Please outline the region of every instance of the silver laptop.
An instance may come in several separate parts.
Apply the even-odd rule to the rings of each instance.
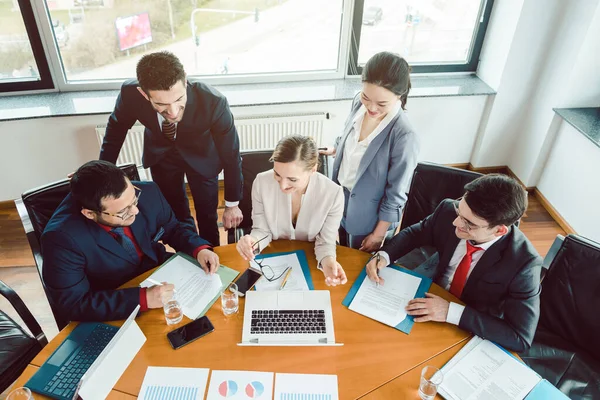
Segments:
[[[239,345],[246,346],[326,346],[339,345],[335,341],[330,295],[330,291],[248,291],[246,295],[242,339]]]

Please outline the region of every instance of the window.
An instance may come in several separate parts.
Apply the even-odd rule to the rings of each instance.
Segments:
[[[134,78],[136,63],[143,54],[160,50],[170,50],[181,59],[189,75],[216,84],[337,78],[361,74],[364,63],[376,52],[387,50],[402,54],[413,67],[413,72],[442,72],[475,71],[494,0],[0,0],[0,90],[7,91],[53,88],[53,84],[61,90],[117,89],[124,79]]]
[[[135,77],[135,66],[141,55],[161,49],[170,50],[181,59],[188,74],[196,76],[211,76],[285,73],[315,71],[337,71],[341,26],[342,0],[135,0],[81,0],[69,1],[47,0],[47,6],[66,82],[105,80],[118,80]]]
[[[6,0],[0,0],[0,91],[5,92],[25,90],[47,89],[53,87],[48,66],[43,49],[31,6],[28,1]]]
[[[349,65],[349,74],[358,74],[371,56],[380,51],[390,51],[403,55],[413,68],[413,72],[442,72],[475,71],[483,38],[493,1],[466,0],[356,0],[353,34],[356,44],[352,49],[351,59],[355,61]]]

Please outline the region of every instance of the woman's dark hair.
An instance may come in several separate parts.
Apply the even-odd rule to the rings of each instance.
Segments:
[[[95,160],[82,165],[73,175],[70,181],[70,190],[73,197],[79,204],[83,208],[99,212],[104,210],[101,202],[103,198],[108,197],[119,198],[125,191],[127,187],[127,178],[123,171],[111,163],[106,161]]]
[[[136,71],[138,82],[143,91],[147,94],[152,90],[166,91],[170,89],[179,81],[185,83],[185,72],[182,63],[172,52],[162,51],[144,55],[137,64]]]
[[[501,225],[510,226],[519,220],[525,212],[528,204],[527,197],[527,192],[517,180],[506,175],[500,174],[489,174],[478,178],[464,186],[465,192],[464,199],[473,213],[479,217],[487,221],[490,227]]]
[[[363,68],[362,77],[362,82],[367,82],[385,88],[400,97],[402,109],[406,109],[407,99],[411,86],[410,76],[411,68],[405,59],[394,53],[388,52],[380,52],[371,57]]]
[[[279,141],[270,159],[271,162],[276,162],[287,163],[297,161],[301,162],[304,166],[306,170],[310,170],[316,166],[318,166],[319,161],[318,156],[318,149],[314,140],[310,137],[295,135],[285,137]]]

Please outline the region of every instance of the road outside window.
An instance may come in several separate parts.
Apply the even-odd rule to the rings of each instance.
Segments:
[[[338,60],[343,0],[88,0],[46,0],[66,79],[70,82],[88,80],[121,79],[135,77],[135,64],[143,54],[160,50],[172,51],[183,62],[188,74],[198,76],[278,73],[312,71],[336,71]]]

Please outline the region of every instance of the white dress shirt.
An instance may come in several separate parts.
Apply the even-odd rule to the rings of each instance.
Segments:
[[[466,240],[462,239],[457,246],[447,268],[441,278],[439,285],[448,291],[450,288],[454,276],[459,264],[467,252],[466,244]],[[467,281],[474,268],[485,252],[503,236],[499,236],[487,242],[479,244],[474,244],[474,246],[483,249],[473,253],[472,256],[472,261],[467,276]],[[446,322],[456,325],[458,325],[463,312],[464,312],[465,306],[450,301]],[[388,253],[383,251],[379,251],[380,255],[385,259],[389,266],[390,262]]]
[[[353,127],[346,140],[343,150],[343,156],[339,170],[338,179],[341,185],[351,191],[356,183],[358,169],[361,161],[369,145],[389,124],[393,118],[397,115],[401,108],[401,103],[399,100],[394,108],[389,112],[372,132],[363,140],[359,141],[363,121],[367,111],[364,105],[361,106],[355,115],[353,121]]]
[[[165,122],[165,119],[161,114],[157,112],[158,118],[159,127],[161,130],[162,132],[162,126],[164,120]],[[226,200],[225,201],[225,206],[228,207],[235,207],[239,205],[239,201],[230,202]],[[175,133],[174,140],[177,136],[177,129]],[[177,124],[179,123],[175,123],[176,128],[177,126]]]

